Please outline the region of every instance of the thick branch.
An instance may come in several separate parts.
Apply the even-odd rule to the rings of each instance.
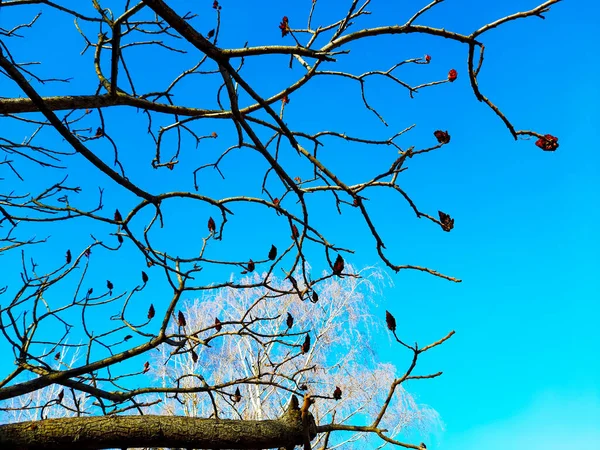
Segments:
[[[151,101],[121,92],[117,92],[114,97],[108,94],[102,95],[86,95],[41,97],[48,109],[55,111],[78,109],[87,109],[102,108],[114,106],[129,106],[147,110],[170,114],[177,114],[185,116],[199,116],[204,115],[214,117],[228,117],[232,114],[226,115],[220,111],[200,109],[178,105],[169,105]],[[0,103],[0,114],[17,114],[24,113],[39,112],[39,109],[35,102],[28,98],[12,98],[8,99],[2,99]]]
[[[188,448],[235,449],[292,447],[303,442],[303,430],[300,410],[291,408],[277,420],[254,421],[244,420],[227,420],[164,416],[113,416],[66,418],[24,422],[0,426],[0,448],[5,450],[18,449],[93,449],[147,447],[175,447]]]

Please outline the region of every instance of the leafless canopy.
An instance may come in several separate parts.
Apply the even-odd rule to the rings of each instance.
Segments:
[[[418,356],[450,339],[454,331],[427,345],[407,344],[391,313],[386,319],[388,328],[410,357],[407,370],[392,381],[376,413],[362,425],[339,424],[333,412],[330,423],[315,423],[309,410],[313,402],[334,404],[344,392],[320,390],[318,385],[306,392],[298,382],[305,371],[290,371],[288,362],[306,356],[320,329],[290,329],[284,309],[271,316],[259,315],[263,305],[290,296],[310,307],[319,307],[322,282],[358,276],[347,269],[353,251],[336,243],[335,227],[342,227],[348,213],[363,222],[380,260],[392,271],[416,270],[457,283],[461,280],[429,268],[395,261],[386,248],[376,219],[369,212],[369,195],[388,189],[417,214],[448,232],[455,226],[451,214],[422,212],[399,182],[408,160],[450,145],[450,133],[437,129],[429,146],[400,146],[413,125],[384,138],[347,134],[320,123],[318,132],[288,112],[301,99],[309,99],[313,83],[343,79],[356,84],[356,94],[370,115],[387,126],[386,119],[370,102],[366,85],[386,78],[411,97],[423,89],[445,89],[459,76],[468,77],[474,96],[493,111],[515,139],[536,137],[539,149],[553,152],[558,146],[557,137],[516,128],[478,85],[486,32],[516,20],[543,18],[556,0],[496,20],[466,34],[424,25],[428,13],[444,2],[437,0],[407,15],[402,24],[373,23],[369,14],[370,0],[339,2],[339,17],[320,24],[321,1],[305,1],[306,17],[281,17],[275,45],[262,45],[252,36],[237,36],[235,26],[227,24],[227,6],[216,1],[168,2],[162,0],[69,2],[42,0],[4,0],[0,2],[0,66],[3,80],[0,101],[0,176],[2,180],[0,195],[0,330],[6,342],[0,347],[14,358],[14,368],[0,380],[0,402],[58,385],[60,393],[33,408],[45,419],[52,408],[66,408],[74,418],[12,424],[0,427],[0,448],[36,446],[91,448],[157,446],[240,448],[309,446],[317,434],[321,448],[328,448],[330,434],[343,430],[376,435],[384,442],[408,448],[422,447],[395,439],[381,424],[395,395],[404,381],[441,376],[415,373]],[[198,355],[218,340],[251,339],[265,350],[275,345],[285,349],[284,356],[256,374],[214,382],[210,375],[196,376],[193,383],[156,386],[147,377],[150,350],[169,347],[168,358]],[[357,75],[344,69],[352,47],[362,41],[392,35],[399,40],[410,34],[452,40],[464,46],[468,61],[467,74],[451,70],[443,80],[412,85],[399,78],[401,69],[432,63],[429,55],[415,55],[384,70],[373,69]],[[260,424],[241,419],[229,421],[219,417],[218,399],[238,404],[246,386],[266,386],[288,394],[289,405],[281,405],[280,417]],[[230,321],[215,317],[201,326],[182,311],[182,300],[217,292],[221,289],[260,292],[256,300]],[[114,417],[117,413],[146,414],[160,395],[178,396],[191,393],[206,395],[215,407],[211,416],[187,422],[181,417],[162,417],[140,422],[135,416]],[[367,176],[328,154],[328,149],[340,143],[394,149],[391,158],[381,160],[378,174]],[[52,46],[25,45],[50,16],[53,26],[41,31]],[[75,42],[83,47],[80,58],[65,59],[62,53]],[[79,350],[83,356],[73,364],[67,363],[64,354]],[[327,108],[326,99],[313,98],[313,108]],[[39,68],[36,61],[23,61],[23,53],[44,60]],[[46,51],[53,53],[54,62],[44,61]],[[332,205],[333,215],[323,209],[323,204]],[[273,325],[265,335],[263,322]]]

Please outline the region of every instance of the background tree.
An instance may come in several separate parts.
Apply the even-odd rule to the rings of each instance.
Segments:
[[[401,144],[413,125],[386,138],[356,136],[318,124],[317,132],[303,129],[311,108],[327,106],[327,99],[310,97],[310,85],[320,79],[354,81],[367,112],[387,126],[386,118],[369,102],[366,85],[376,78],[388,78],[412,96],[423,89],[455,82],[460,74],[451,67],[443,80],[412,85],[399,79],[401,70],[416,71],[433,63],[430,55],[414,55],[383,70],[370,68],[358,75],[345,67],[350,49],[373,37],[414,34],[449,39],[465,46],[469,60],[464,72],[477,99],[490,107],[514,137],[534,138],[535,145],[546,152],[558,149],[557,137],[516,128],[478,86],[486,32],[516,20],[542,16],[559,0],[547,1],[530,10],[500,18],[467,34],[419,24],[440,0],[408,13],[401,26],[367,20],[369,1],[353,1],[335,19],[319,13],[319,1],[308,5],[306,26],[290,15],[280,18],[281,44],[251,46],[224,22],[226,11],[218,2],[194,5],[195,12],[178,12],[162,0],[145,0],[137,4],[79,6],[77,11],[51,2],[3,1],[0,10],[14,25],[2,29],[0,66],[11,83],[0,105],[3,132],[0,147],[8,156],[1,167],[11,178],[11,185],[0,197],[5,275],[0,327],[16,363],[0,383],[0,401],[31,394],[55,384],[62,388],[39,412],[46,419],[48,409],[65,407],[64,398],[71,396],[75,418],[3,425],[0,440],[4,446],[70,446],[94,448],[144,446],[243,448],[309,446],[317,434],[326,448],[331,433],[350,431],[376,435],[384,442],[415,449],[420,446],[394,439],[397,422],[385,427],[392,403],[406,380],[438,377],[442,372],[416,374],[418,356],[450,339],[452,331],[429,345],[408,344],[392,313],[386,316],[387,326],[409,357],[408,369],[392,380],[377,409],[366,415],[365,425],[345,425],[332,416],[336,405],[343,405],[344,392],[330,391],[336,380],[304,392],[299,385],[303,371],[288,377],[285,358],[306,362],[322,329],[303,328],[292,334],[281,327],[288,311],[278,309],[290,296],[316,309],[323,300],[322,282],[358,276],[350,270],[351,249],[334,242],[338,230],[357,220],[363,223],[383,263],[392,271],[417,270],[457,283],[459,279],[426,267],[397,263],[388,253],[377,220],[369,209],[370,195],[385,189],[398,194],[416,214],[451,232],[455,220],[447,211],[424,213],[398,183],[407,163],[451,143],[451,131],[434,129],[424,146]],[[147,385],[151,350],[169,345],[169,358],[198,358],[211,351],[211,341],[232,341],[222,345],[242,345],[250,338],[263,350],[277,347],[285,359],[272,361],[270,369],[238,377],[231,363],[212,376],[166,387]],[[83,45],[83,59],[71,60],[50,77],[39,75],[14,51],[12,41],[42,21],[31,4],[50,16],[53,29],[65,34],[53,57],[68,49],[70,22]],[[183,299],[222,289],[239,291],[257,300],[227,320],[194,322],[182,308]],[[252,385],[278,393],[279,419],[254,422],[248,418],[224,421],[214,399],[220,397],[241,404]],[[119,413],[146,415],[164,394],[179,396],[201,393],[213,404],[213,418],[115,416]],[[392,148],[394,153],[378,158],[375,173],[340,165],[347,155],[328,152],[342,144]],[[82,349],[86,359],[72,367],[61,364],[61,354],[69,349]],[[315,422],[310,410],[331,412],[331,423]],[[304,114],[291,122],[286,112],[294,103]],[[45,56],[28,36],[28,51]],[[323,276],[311,277],[309,259],[315,270]],[[66,88],[61,83],[77,76]]]
[[[321,284],[319,303],[299,302],[296,295],[287,295],[274,302],[260,302],[251,309],[259,317],[280,317],[275,321],[259,321],[254,329],[261,335],[276,335],[284,329],[287,336],[296,335],[296,344],[303,343],[304,335],[295,330],[319,330],[312,335],[310,351],[305,356],[275,341],[272,345],[262,346],[250,334],[243,334],[237,339],[214,339],[209,346],[200,347],[197,354],[188,354],[183,358],[172,358],[170,347],[163,345],[149,366],[149,375],[158,376],[163,389],[175,385],[191,388],[197,383],[197,376],[209,384],[220,384],[232,379],[243,379],[274,370],[273,361],[285,362],[275,370],[289,381],[286,386],[291,390],[327,392],[332,395],[338,387],[341,398],[333,403],[315,404],[312,411],[318,423],[333,422],[351,425],[377,413],[379,406],[384,402],[388,387],[398,375],[392,364],[382,362],[372,342],[385,331],[382,321],[373,315],[373,297],[382,281],[383,274],[374,268],[355,272],[361,277],[331,278]],[[243,387],[241,400],[235,403],[230,396],[216,395],[212,398],[195,392],[175,397],[165,393],[158,407],[161,414],[209,417],[214,415],[215,405],[221,418],[240,418],[246,420],[274,419],[281,415],[281,407],[289,400],[289,392],[266,384],[256,384]],[[250,309],[260,296],[261,292],[224,288],[213,295],[182,304],[191,329],[208,328],[218,318],[221,323],[232,321]],[[400,431],[428,434],[439,426],[438,414],[426,405],[420,405],[410,393],[401,388],[394,399],[384,425],[390,430],[389,435],[394,438]],[[355,448],[376,447],[378,443],[364,441],[370,436],[360,432],[328,437],[329,447]],[[325,435],[318,435],[312,445],[316,448],[323,448]],[[272,286],[285,290],[286,280],[272,279]],[[265,275],[253,274],[254,282],[260,280]]]

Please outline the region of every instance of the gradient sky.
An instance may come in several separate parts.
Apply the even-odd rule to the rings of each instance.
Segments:
[[[427,220],[417,220],[406,203],[392,195],[372,196],[370,206],[394,262],[427,266],[463,280],[459,285],[416,272],[390,274],[395,285],[384,288],[376,314],[395,313],[401,337],[425,345],[454,330],[458,333],[447,343],[425,355],[418,373],[445,371],[441,379],[411,383],[407,388],[440,413],[447,429],[434,435],[428,448],[446,450],[559,448],[596,449],[600,447],[600,335],[598,328],[600,289],[600,240],[596,231],[600,218],[599,94],[600,67],[595,55],[600,44],[596,29],[600,8],[598,2],[564,1],[552,7],[545,20],[530,18],[505,25],[482,36],[487,54],[479,80],[482,92],[498,105],[517,128],[558,135],[560,147],[556,153],[541,152],[530,139],[515,142],[497,116],[473,97],[466,75],[467,47],[437,38],[410,36],[374,38],[352,46],[352,53],[338,65],[357,74],[374,69],[385,70],[399,60],[431,54],[431,64],[398,70],[397,75],[411,84],[444,79],[450,67],[459,72],[457,82],[422,90],[412,101],[402,88],[381,80],[367,81],[367,97],[391,125],[387,128],[361,106],[358,87],[349,81],[313,81],[309,97],[291,97],[285,119],[293,128],[311,131],[327,129],[384,139],[414,123],[417,127],[398,141],[399,145],[425,147],[433,144],[432,130],[447,129],[453,138],[448,147],[412,160],[400,183],[423,211],[434,214],[441,208],[457,220],[453,232],[445,233]],[[241,45],[251,36],[250,45],[282,41],[276,24],[286,14],[293,28],[297,17],[305,18],[309,1],[285,2],[269,8],[223,0],[223,46]],[[538,0],[448,0],[421,18],[418,23],[466,33],[507,14],[537,6]],[[389,164],[396,152],[390,148],[369,148],[330,141],[323,160],[335,162],[338,173],[351,178]],[[366,228],[349,216],[343,227],[322,223],[326,233],[335,231],[340,243],[358,250],[351,263],[360,267],[379,263],[371,238],[363,239]],[[360,25],[403,22],[425,2],[372,1],[371,14]],[[272,93],[271,84],[295,78],[284,71],[268,71],[249,62],[244,74],[260,93]],[[36,55],[51,29],[51,22],[41,20],[32,40],[11,41],[8,46],[25,61],[28,51]],[[384,357],[404,368],[409,357],[385,338],[379,345]],[[315,21],[338,17],[338,2],[322,2]],[[169,75],[169,64],[151,62],[148,80]],[[94,75],[74,67],[76,78],[66,89],[76,90]],[[232,172],[257,165],[243,157],[227,168]],[[60,57],[42,66],[48,73],[65,68]],[[65,41],[61,51],[81,51],[81,41]],[[211,17],[199,17],[193,24],[202,30],[211,28]],[[14,95],[18,92],[6,78],[0,78],[0,88]],[[190,212],[190,223],[205,223],[204,212]],[[113,126],[114,135],[127,140],[127,130]],[[203,92],[192,92],[187,103],[202,99]],[[166,174],[165,184],[178,182],[176,175]],[[149,168],[132,172],[142,181]],[[151,150],[134,148],[151,159]],[[44,86],[42,93],[56,92],[55,87]],[[221,186],[224,195],[237,186]],[[12,19],[0,16],[0,26]],[[324,201],[317,208],[333,207]],[[85,169],[74,178],[88,176]]]

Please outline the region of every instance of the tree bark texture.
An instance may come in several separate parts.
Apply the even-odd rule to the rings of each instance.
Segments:
[[[283,416],[275,420],[254,421],[248,420],[227,420],[148,415],[140,416],[111,416],[50,419],[9,424],[0,426],[0,450],[22,449],[94,449],[147,447],[165,447],[227,449],[251,449],[290,448],[303,443],[304,436],[300,410],[289,409]],[[315,436],[314,418],[311,422],[310,436]]]

